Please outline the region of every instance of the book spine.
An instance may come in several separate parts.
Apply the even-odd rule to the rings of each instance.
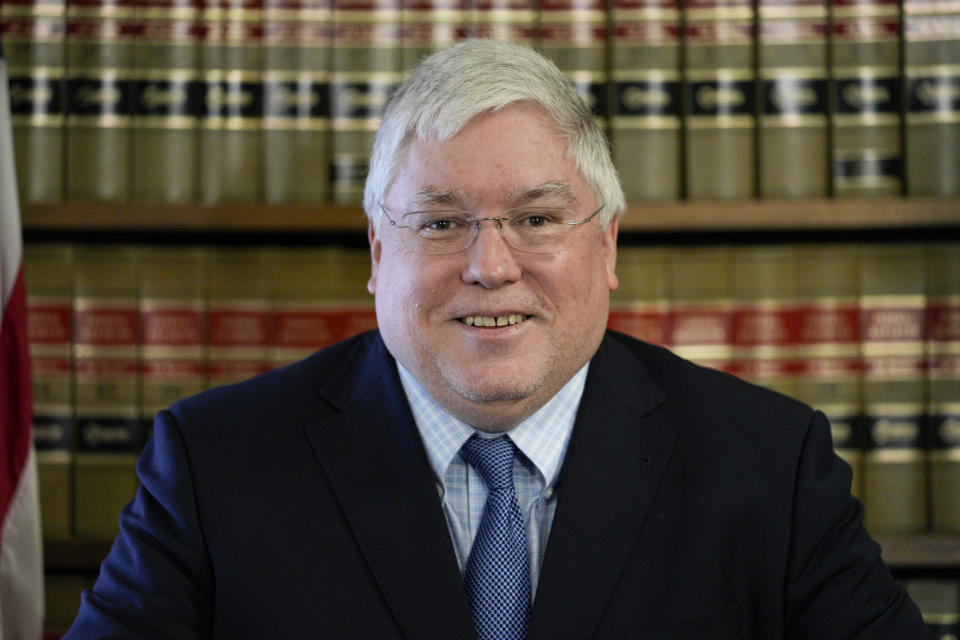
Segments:
[[[620,174],[628,201],[659,200],[678,200],[681,194],[680,31],[680,15],[676,0],[614,0],[611,16],[611,80],[612,86],[610,134],[614,161]]]
[[[906,91],[905,130],[906,190],[909,196],[957,197],[960,193],[960,121],[960,2],[937,2],[933,0],[904,0],[903,5],[904,71]]]
[[[277,251],[275,291],[275,338],[271,354],[272,366],[281,366],[298,360],[323,347],[337,342],[343,334],[336,311],[336,296],[334,288],[340,280],[341,266],[339,250],[333,247],[318,248],[285,248]]]
[[[467,28],[467,36],[473,38],[486,38],[528,44],[533,44],[537,38],[537,0],[469,0],[469,14]]]
[[[145,247],[140,250],[142,265],[140,270],[139,303],[140,334],[142,338],[141,381],[142,388],[139,406],[139,418],[143,432],[149,437],[155,414],[179,399],[198,393],[206,387],[206,308],[204,251],[198,248],[166,247]]]
[[[264,373],[271,368],[270,349],[274,342],[273,287],[275,276],[272,271],[275,256],[273,250],[257,248],[228,248],[219,247],[209,249],[208,300],[209,384],[215,386],[236,382]]]
[[[733,311],[730,269],[731,257],[729,247],[677,247],[670,250],[670,325],[669,343],[678,355],[708,367],[727,372],[733,372],[732,330]]]
[[[75,256],[74,345],[76,415],[78,435],[74,495],[75,535],[111,539],[118,530],[117,514],[134,495],[137,485],[135,462],[145,439],[138,422],[139,386],[139,349],[137,292],[139,259],[136,249],[129,246],[92,246],[77,248]]]
[[[329,191],[329,77],[330,7],[327,3],[299,1],[275,2],[267,2],[264,15],[263,142],[264,197],[267,203],[321,203],[327,199]]]
[[[121,202],[128,199],[130,179],[130,125],[133,90],[133,55],[132,46],[134,22],[132,0],[69,0],[67,7],[67,37],[66,44],[68,68],[67,88],[66,195],[69,200],[91,200]]]
[[[933,577],[918,577],[906,581],[904,586],[911,598],[917,605],[930,632],[929,638],[936,640],[954,640],[960,633],[960,583],[955,579],[949,579]]]
[[[591,110],[601,128],[606,129],[609,118],[607,94],[607,21],[604,0],[543,0],[540,4],[538,31],[537,36],[542,53],[556,64],[573,85]]]
[[[853,473],[851,490],[854,495],[862,497],[863,457],[863,416],[861,386],[860,329],[858,293],[860,289],[859,255],[856,246],[839,245],[807,245],[799,248],[797,276],[798,312],[797,347],[798,376],[796,386],[796,397],[824,413],[830,421],[835,452],[851,466]]]
[[[140,0],[134,52],[136,75],[131,139],[132,145],[132,172],[131,199],[145,201],[181,203],[194,201],[197,197],[198,175],[196,144],[198,117],[201,99],[198,77],[199,63],[199,6],[192,0]]]
[[[337,0],[334,5],[331,92],[332,140],[330,174],[332,200],[340,204],[356,204],[361,201],[372,142],[390,95],[401,78],[401,4],[395,0]]]
[[[656,247],[621,247],[618,251],[617,262],[618,288],[612,292],[608,328],[624,333],[638,339],[669,348],[670,328],[669,251]]]
[[[954,243],[932,244],[928,250],[927,274],[928,288],[927,329],[928,386],[927,395],[927,409],[931,495],[931,528],[937,532],[960,533],[960,245]]]
[[[17,169],[18,192],[22,200],[29,202],[61,202],[64,190],[64,165],[63,160],[65,100],[64,87],[66,65],[65,54],[65,0],[11,1],[0,3],[0,31],[8,66],[8,78],[15,165]]]
[[[686,187],[690,199],[731,199],[752,197],[755,192],[755,133],[754,10],[750,0],[723,2],[717,0],[692,0],[685,6],[684,57],[684,76]]]
[[[57,244],[27,244],[24,248],[24,271],[28,293],[27,330],[31,359],[34,417],[33,429],[37,458],[43,534],[45,538],[68,538],[72,532],[72,515],[73,459],[76,446],[75,424],[73,419],[72,306],[72,246]]]
[[[206,203],[229,202],[257,202],[262,200],[261,149],[262,88],[262,5],[260,0],[224,0],[203,5],[201,21],[202,44],[201,49],[202,86],[203,96],[200,120],[200,200]]]
[[[824,0],[761,0],[758,9],[758,56],[760,93],[758,141],[759,169],[759,195],[763,197],[784,197],[793,198],[826,196],[828,192],[828,173],[829,159],[827,133],[828,102],[827,7]]]
[[[411,0],[403,4],[402,25],[402,68],[406,73],[433,51],[450,45],[463,38],[465,31],[465,22],[467,18],[467,0]]]
[[[794,350],[797,341],[796,258],[795,248],[790,246],[739,246],[733,253],[731,272],[732,289],[735,307],[732,320],[733,368],[736,374],[755,383],[791,396],[795,394],[797,364]]]
[[[896,0],[832,0],[832,17],[831,74],[833,83],[832,122],[832,176],[834,193],[837,197],[895,195],[901,192],[902,162],[900,139],[899,12]]]
[[[927,526],[928,489],[926,479],[924,443],[925,381],[924,369],[925,261],[923,245],[866,245],[861,256],[861,332],[864,373],[864,404],[867,440],[864,464],[864,497],[867,527],[873,534],[923,532]]]

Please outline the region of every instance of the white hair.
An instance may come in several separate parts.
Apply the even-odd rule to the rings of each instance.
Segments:
[[[388,105],[373,145],[363,205],[369,219],[377,226],[379,221],[379,207],[401,168],[411,139],[443,141],[453,137],[474,118],[518,102],[534,103],[543,110],[569,140],[568,153],[590,186],[598,203],[604,205],[597,221],[604,227],[625,209],[626,202],[606,138],[581,97],[553,62],[526,46],[488,39],[472,39],[463,41],[435,53],[424,60],[398,89]]]

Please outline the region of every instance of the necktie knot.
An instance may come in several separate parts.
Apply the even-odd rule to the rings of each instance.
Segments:
[[[475,468],[486,484],[490,491],[501,489],[509,489],[513,483],[513,467],[516,449],[509,437],[483,438],[474,433],[463,446],[462,451],[464,458]]]

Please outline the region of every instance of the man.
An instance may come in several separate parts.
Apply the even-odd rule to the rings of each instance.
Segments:
[[[606,331],[609,291],[615,287],[617,217],[625,203],[602,135],[578,97],[551,63],[521,46],[468,40],[423,62],[392,100],[377,138],[365,196],[379,332],[362,335],[251,382],[211,391],[162,411],[138,468],[142,488],[121,517],[121,532],[68,638],[542,638],[920,638],[925,634],[919,612],[892,578],[861,524],[862,508],[849,494],[850,470],[833,455],[826,419],[802,404],[680,360],[664,350]]]

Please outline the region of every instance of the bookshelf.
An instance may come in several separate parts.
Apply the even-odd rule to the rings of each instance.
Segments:
[[[785,232],[794,230],[817,231],[893,230],[910,228],[960,230],[960,200],[927,198],[862,198],[854,199],[770,200],[645,203],[631,205],[622,218],[620,229],[625,232],[736,231]],[[242,204],[194,205],[156,204],[112,204],[71,202],[67,204],[24,204],[22,208],[23,225],[27,232],[101,231],[120,232],[124,231],[143,232],[154,230],[192,232],[362,232],[365,228],[364,214],[358,206],[328,205],[264,205]]]

